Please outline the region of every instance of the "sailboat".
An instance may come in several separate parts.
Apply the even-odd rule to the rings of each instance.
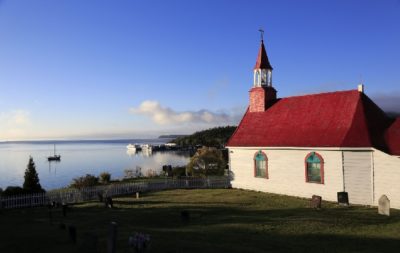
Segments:
[[[56,148],[54,143],[54,154],[55,155],[51,156],[48,157],[48,161],[60,161],[61,157],[61,155],[56,155]]]

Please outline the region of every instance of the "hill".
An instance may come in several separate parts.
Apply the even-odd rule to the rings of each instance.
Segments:
[[[205,130],[197,132],[191,135],[177,138],[171,141],[182,147],[194,146],[201,145],[199,146],[218,147],[223,147],[226,143],[235,130],[237,126],[227,126],[223,127],[218,127]]]

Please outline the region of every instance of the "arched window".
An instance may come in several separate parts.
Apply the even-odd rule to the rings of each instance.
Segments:
[[[255,177],[268,178],[267,163],[267,156],[261,151],[259,151],[255,154],[254,159],[254,175]]]
[[[324,182],[324,162],[322,157],[318,154],[314,152],[311,152],[306,156],[305,161],[305,170],[306,182],[319,183],[323,184]]]

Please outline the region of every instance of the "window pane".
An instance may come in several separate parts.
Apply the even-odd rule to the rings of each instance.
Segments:
[[[256,176],[259,177],[266,177],[266,161],[264,160],[256,160]]]
[[[308,181],[311,182],[321,182],[320,164],[321,163],[307,163],[307,171]]]

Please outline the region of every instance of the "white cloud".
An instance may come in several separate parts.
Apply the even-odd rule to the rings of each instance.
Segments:
[[[150,117],[155,124],[162,125],[168,125],[191,124],[198,124],[217,125],[238,124],[238,117],[237,113],[233,112],[229,113],[221,112],[213,112],[208,110],[190,111],[179,112],[167,107],[162,106],[158,101],[147,100],[143,102],[136,108],[130,108],[130,112],[134,114],[144,115]],[[240,116],[244,112],[240,111]]]
[[[31,125],[30,114],[27,110],[14,110],[12,111],[4,112],[0,112],[0,139],[20,138],[25,136]]]
[[[30,115],[28,111],[24,110],[15,110],[11,111],[5,112],[0,112],[0,123],[4,126],[12,127],[19,126],[25,126],[30,124]]]

